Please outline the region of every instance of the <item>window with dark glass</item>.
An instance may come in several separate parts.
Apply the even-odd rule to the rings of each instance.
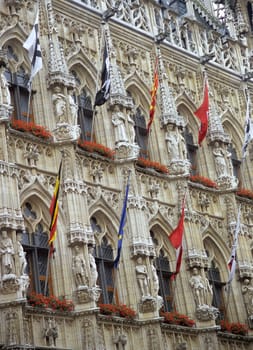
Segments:
[[[238,178],[239,178],[240,174],[240,169],[241,161],[238,159],[236,149],[230,144],[228,148],[228,150],[231,154],[231,158],[233,169],[233,175]]]
[[[14,108],[12,114],[12,118],[19,120],[30,121],[34,121],[32,106],[32,95],[31,93],[29,111],[28,110],[29,96],[28,85],[29,77],[25,73],[24,69],[21,67],[18,71],[13,73],[8,70],[5,72],[5,76],[8,82],[11,98],[11,103]]]
[[[173,308],[173,303],[172,288],[170,278],[172,274],[170,270],[170,266],[168,258],[165,256],[163,251],[161,249],[159,256],[160,257],[157,257],[155,261],[155,265],[157,270],[157,274],[159,279],[159,295],[163,298],[164,304],[164,311],[171,311]]]
[[[197,160],[196,162],[197,157],[196,155],[198,147],[195,145],[194,144],[193,137],[191,133],[189,131],[187,127],[186,126],[185,132],[185,136],[184,134],[186,145],[187,151],[187,155],[188,159],[191,163],[191,174],[194,175],[196,174],[197,170]]]
[[[211,261],[211,266],[208,270],[208,277],[210,285],[212,286],[213,292],[212,306],[213,306],[219,309],[220,313],[218,320],[220,320],[224,318],[225,307],[223,295],[223,288],[225,284],[226,283],[221,282],[220,272],[214,261]]]
[[[142,112],[140,108],[139,107],[136,109],[136,113],[134,117],[135,123],[135,129],[136,137],[136,141],[140,148],[140,157],[145,158],[149,157],[148,156],[147,148],[148,136],[146,124],[145,117]]]
[[[23,248],[26,253],[26,258],[27,262],[26,273],[30,279],[29,292],[33,292],[40,293],[44,294],[45,290],[45,283],[47,278],[46,295],[52,294],[52,287],[50,269],[47,270],[49,248],[48,243],[48,233],[45,229],[42,223],[38,223],[35,228],[34,232],[29,232],[29,229],[26,228],[22,235],[22,244]],[[28,220],[36,220],[38,219],[35,209],[34,211],[30,202],[26,202],[23,207],[23,213],[24,217]],[[48,272],[48,278],[46,276]]]
[[[111,246],[107,240],[104,236],[100,245],[96,245],[95,250],[95,259],[97,266],[98,276],[98,280],[97,282],[101,289],[102,293],[100,300],[103,303],[112,303],[113,299],[114,287],[114,276],[113,272],[114,272],[113,264],[114,260],[113,255],[113,250]]]

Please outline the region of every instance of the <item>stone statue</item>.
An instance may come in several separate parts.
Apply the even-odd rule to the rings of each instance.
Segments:
[[[46,339],[46,345],[51,347],[55,347],[56,345],[56,339],[58,336],[58,332],[57,327],[54,319],[49,318],[47,322],[48,324],[46,328],[44,330],[44,336]]]
[[[250,279],[244,279],[242,288],[242,292],[244,295],[246,307],[249,315],[253,315],[253,287],[251,284],[251,283]]]
[[[0,107],[1,105],[5,105],[9,106],[11,103],[11,98],[7,80],[4,74],[6,68],[6,64],[4,62],[0,62]]]
[[[203,278],[199,273],[198,269],[195,267],[192,272],[193,274],[189,281],[190,285],[192,288],[193,293],[195,302],[197,307],[209,304],[210,296],[213,292],[211,287],[207,278]]]
[[[157,274],[156,267],[154,265],[154,259],[152,259],[151,262],[152,281],[153,283],[153,293],[155,297],[158,295],[159,289],[159,279]]]
[[[182,133],[184,131],[179,131],[178,135],[179,139],[179,151],[182,159],[187,159],[187,151],[186,142],[185,138]]]
[[[125,123],[126,119],[124,114],[120,111],[120,109],[118,105],[116,105],[115,109],[112,115],[112,122],[115,127],[115,143],[124,142],[128,142],[128,140],[126,132]]]
[[[136,275],[137,281],[140,291],[142,297],[150,296],[149,287],[149,277],[147,271],[146,265],[143,264],[143,262],[142,257],[138,257],[136,266],[135,271],[136,269]]]
[[[0,242],[0,246],[1,266],[1,270],[2,276],[7,275],[14,274],[14,258],[13,260],[14,254],[14,248],[12,240],[8,237],[7,232],[8,231],[2,231],[2,237]]]
[[[74,98],[71,93],[71,91],[70,91],[68,96],[70,112],[71,116],[71,122],[73,125],[77,125],[78,113],[78,106],[74,99]]]
[[[59,87],[55,87],[53,95],[52,94],[52,99],[54,107],[54,111],[56,115],[57,121],[59,123],[65,123],[66,121],[66,97],[61,93],[61,89]]]
[[[223,177],[228,175],[227,170],[227,166],[225,157],[226,157],[225,151],[219,146],[219,142],[215,142],[213,152],[215,159],[216,172],[218,177]]]
[[[26,253],[23,248],[22,243],[21,245],[22,238],[22,234],[18,233],[20,234],[17,234],[17,243],[16,241],[17,249],[17,253],[19,264],[19,275],[21,276],[26,275],[25,272],[27,266]]]
[[[80,251],[79,245],[78,247],[77,244],[74,248],[75,254],[72,259],[72,269],[75,280],[76,286],[78,287],[87,285],[87,279],[88,279],[86,266],[85,261],[83,257],[83,255]]]
[[[89,246],[88,248],[89,256],[90,275],[90,287],[97,287],[96,280],[97,282],[98,275],[97,268],[94,256],[93,255],[94,248],[93,246]]]
[[[168,124],[167,129],[166,136],[167,148],[170,160],[180,159],[179,148],[179,138],[177,133],[174,129],[174,127],[172,124]]]
[[[129,135],[131,144],[134,144],[135,142],[136,135],[135,132],[135,123],[133,119],[133,116],[130,114],[128,114],[128,120],[127,118],[128,122],[129,130]]]

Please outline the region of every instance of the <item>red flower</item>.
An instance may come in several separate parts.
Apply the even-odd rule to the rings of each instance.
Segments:
[[[144,158],[138,158],[137,162],[135,163],[138,165],[145,168],[152,168],[157,171],[163,173],[168,174],[169,172],[168,168],[164,165],[163,165],[158,162],[151,161]]]
[[[235,193],[239,196],[244,197],[245,197],[249,199],[253,199],[253,192],[247,189],[241,188]]]
[[[80,147],[85,150],[92,153],[95,152],[100,154],[105,157],[112,159],[114,158],[114,156],[115,152],[111,149],[105,146],[104,145],[89,141],[83,141],[79,139],[78,142],[79,147]]]
[[[123,304],[114,305],[112,304],[99,304],[101,314],[109,315],[113,315],[122,317],[132,319],[136,316],[136,312],[132,309]]]
[[[28,303],[32,306],[43,307],[50,308],[54,310],[67,311],[73,311],[74,309],[74,305],[72,301],[71,300],[61,299],[54,296],[50,296],[48,297],[41,294],[31,293],[31,294],[27,296]]]
[[[187,316],[183,314],[181,314],[175,311],[169,312],[160,311],[160,316],[163,317],[164,317],[164,322],[166,323],[179,325],[188,327],[192,327],[195,325],[195,321],[191,319]]]
[[[11,127],[14,129],[26,132],[30,132],[35,136],[47,139],[52,137],[51,133],[46,129],[43,126],[37,125],[36,124],[32,122],[28,122],[21,120],[12,119],[11,122]]]
[[[216,188],[218,187],[216,183],[217,182],[215,182],[210,179],[200,175],[192,175],[189,177],[190,181],[202,184],[202,185],[212,188]]]
[[[227,321],[222,320],[220,323],[221,329],[221,331],[226,332],[227,332],[240,335],[247,335],[248,333],[248,326],[245,324],[237,322],[233,323],[230,323]]]

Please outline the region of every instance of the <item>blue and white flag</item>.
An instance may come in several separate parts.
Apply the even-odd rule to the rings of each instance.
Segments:
[[[250,117],[250,99],[248,96],[247,105],[246,114],[245,131],[245,137],[243,146],[242,151],[242,156],[243,160],[245,158],[248,145],[253,138],[253,123]]]
[[[120,224],[118,232],[118,242],[117,255],[114,261],[114,268],[118,268],[118,266],[120,258],[122,246],[124,233],[124,227],[126,222],[127,206],[129,189],[130,183],[129,185],[129,180],[130,176],[128,176],[128,178],[125,195],[121,216]]]
[[[39,13],[37,13],[34,25],[32,31],[23,45],[24,48],[28,51],[28,55],[31,62],[31,72],[30,77],[28,85],[30,90],[31,88],[32,80],[33,78],[42,67],[42,57],[39,39],[38,15],[38,14]]]

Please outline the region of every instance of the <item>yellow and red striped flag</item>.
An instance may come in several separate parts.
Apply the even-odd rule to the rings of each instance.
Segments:
[[[60,183],[61,171],[62,165],[62,161],[61,161],[57,177],[53,195],[51,202],[49,211],[51,215],[50,234],[49,240],[48,243],[50,247],[50,255],[54,252],[53,243],[56,238],[56,234],[57,234],[56,230],[57,226],[58,210],[59,202],[58,202]]]
[[[155,113],[156,101],[156,96],[159,82],[158,71],[158,58],[156,58],[155,68],[154,75],[153,84],[151,92],[151,99],[149,115],[150,115],[149,121],[147,127],[147,132],[149,133],[151,125],[153,122]]]

